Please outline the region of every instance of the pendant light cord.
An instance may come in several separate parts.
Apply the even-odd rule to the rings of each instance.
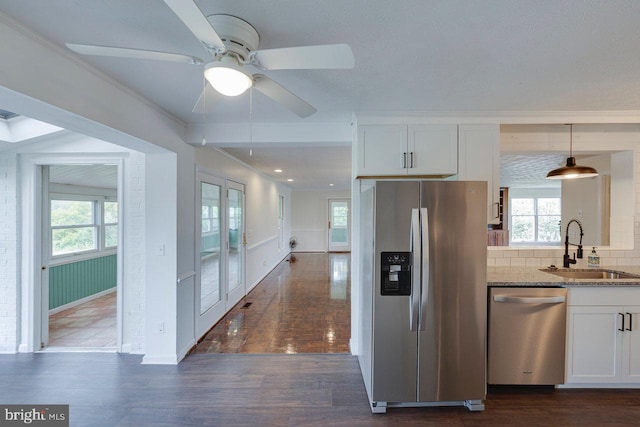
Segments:
[[[570,157],[573,157],[572,152],[572,140],[573,142],[572,136],[572,132],[573,124],[568,125],[570,126]]]

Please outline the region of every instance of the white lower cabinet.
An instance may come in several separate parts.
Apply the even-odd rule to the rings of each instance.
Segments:
[[[567,343],[566,384],[591,384],[595,385],[632,384],[640,385],[640,288],[622,287],[601,287],[597,288],[570,288],[569,293]]]

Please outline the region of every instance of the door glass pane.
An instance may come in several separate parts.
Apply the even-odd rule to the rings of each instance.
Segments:
[[[201,220],[202,224],[201,231],[200,293],[201,302],[200,307],[201,315],[218,302],[221,298],[220,286],[221,282],[220,277],[220,252],[221,248],[220,239],[220,203],[221,187],[217,185],[201,182]]]
[[[348,203],[345,201],[331,201],[331,229],[330,238],[332,244],[341,244],[346,245],[348,242]]]
[[[231,188],[229,192],[228,220],[229,248],[229,292],[243,283],[242,271],[243,261],[242,257],[243,233],[243,193],[239,190]]]

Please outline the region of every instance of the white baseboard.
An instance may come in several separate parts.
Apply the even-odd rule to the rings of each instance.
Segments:
[[[163,355],[153,356],[145,355],[142,360],[141,364],[152,364],[173,365],[177,365],[179,361],[176,355]]]
[[[196,340],[192,340],[186,345],[178,352],[177,357],[178,362],[185,358],[188,353],[195,344],[196,346]]]
[[[272,267],[272,268],[267,271],[252,283],[247,289],[247,294],[252,290],[267,276],[282,262],[292,253],[287,251],[281,257],[281,259],[276,262]]]

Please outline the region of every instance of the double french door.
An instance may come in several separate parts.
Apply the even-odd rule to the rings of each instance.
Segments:
[[[197,213],[196,234],[199,238],[196,243],[199,248],[199,256],[197,257],[195,302],[196,306],[196,334],[198,338],[205,334],[216,322],[246,294],[245,277],[245,217],[244,186],[236,182],[225,180],[199,172],[197,202],[200,208]]]

